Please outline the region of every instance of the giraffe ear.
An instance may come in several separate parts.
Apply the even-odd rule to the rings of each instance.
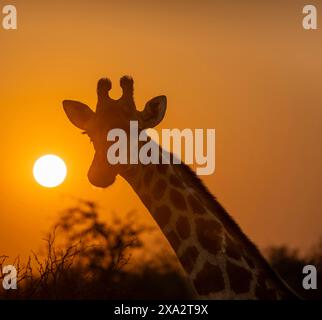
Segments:
[[[83,130],[87,130],[87,125],[94,115],[95,114],[87,105],[80,102],[69,100],[64,100],[63,103],[63,107],[66,114],[69,120],[77,127]]]
[[[167,103],[167,99],[166,96],[161,95],[163,96],[158,96],[152,99],[147,102],[143,111],[139,112],[139,122],[142,129],[151,128],[155,127],[157,125],[161,122],[164,117],[166,110]]]

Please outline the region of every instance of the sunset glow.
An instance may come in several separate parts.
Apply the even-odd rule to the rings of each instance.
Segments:
[[[44,155],[37,160],[34,165],[33,170],[33,175],[35,179],[40,185],[48,188],[52,188],[57,186],[61,184],[65,180],[67,172],[66,166],[63,160],[59,157],[55,155]]]
[[[80,101],[95,111],[97,102],[96,84],[100,78],[108,77],[113,85],[109,93],[111,98],[118,99],[123,95],[119,80],[126,73],[135,80],[134,97],[138,111],[142,111],[147,101],[161,94],[167,96],[167,111],[161,123],[155,128],[161,137],[163,129],[216,129],[215,170],[211,175],[199,176],[209,190],[232,216],[251,240],[261,249],[284,244],[305,253],[320,238],[322,227],[321,200],[322,178],[322,97],[321,93],[322,73],[322,55],[321,26],[316,30],[302,29],[304,1],[200,1],[136,1],[39,1],[0,1],[0,8],[10,4],[17,7],[17,29],[5,30],[0,24],[1,52],[1,151],[1,194],[0,255],[28,257],[31,250],[37,250],[43,247],[43,234],[50,230],[60,212],[75,205],[73,198],[94,201],[102,210],[100,218],[109,223],[112,211],[123,216],[134,209],[143,225],[155,227],[155,221],[130,184],[118,175],[114,184],[103,190],[93,187],[88,178],[88,172],[94,157],[95,150],[88,136],[81,133],[67,118],[62,103],[65,99]],[[147,241],[149,259],[158,252],[156,245],[172,249],[161,232],[152,232]],[[60,171],[49,169],[46,161],[38,167],[38,158],[50,154],[59,156],[65,164]],[[7,16],[0,11],[1,18]]]

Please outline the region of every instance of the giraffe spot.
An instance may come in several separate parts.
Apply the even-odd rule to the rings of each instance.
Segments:
[[[274,290],[270,289],[265,289],[257,285],[255,289],[255,297],[261,300],[276,300],[277,298]]]
[[[129,168],[125,173],[127,176],[132,178],[136,175],[138,171],[136,167],[134,166],[133,166]]]
[[[258,299],[263,300],[273,300],[278,299],[274,290],[267,287],[265,279],[266,278],[260,275],[259,275],[257,280],[257,284],[255,290],[255,295]]]
[[[249,291],[250,287],[250,283],[252,278],[252,274],[247,270],[235,264],[228,261],[227,260],[226,266],[227,274],[230,282],[230,286],[232,290],[236,293],[243,293]]]
[[[252,258],[246,255],[243,256],[248,265],[251,269],[254,269],[255,267],[255,265],[252,259],[250,259]]]
[[[236,260],[240,260],[242,256],[241,253],[239,246],[227,235],[226,236],[226,254],[230,257]]]
[[[260,288],[268,289],[266,277],[263,271],[264,270],[261,270],[258,275],[257,278],[257,282],[258,286],[262,287]]]
[[[153,171],[151,167],[146,167],[143,180],[144,181],[144,185],[147,187],[149,186],[152,180],[153,175]]]
[[[157,200],[160,200],[164,194],[166,189],[166,182],[162,179],[161,179],[157,181],[157,182],[154,186],[152,190],[153,197]]]
[[[167,171],[168,167],[168,164],[162,164],[161,161],[159,165],[157,165],[157,169],[159,173],[165,175]]]
[[[220,204],[216,199],[217,198],[213,198],[213,200],[208,200],[204,201],[204,205],[208,208],[207,209],[215,213],[216,212],[222,212],[224,210],[222,206]]]
[[[207,220],[199,218],[196,221],[196,231],[198,240],[202,247],[211,253],[215,255],[216,254],[220,251],[222,242],[222,238],[221,233],[222,229],[221,225],[217,222],[213,220]]]
[[[172,203],[176,208],[180,210],[184,210],[187,209],[186,203],[184,198],[181,193],[174,189],[171,189],[170,192],[170,199]]]
[[[168,233],[167,232],[166,236],[169,242],[174,250],[177,251],[180,245],[180,240],[176,233],[173,231],[172,231]]]
[[[175,187],[181,188],[183,187],[183,183],[174,175],[171,175],[169,179],[171,185]]]
[[[151,197],[147,194],[143,194],[141,197],[141,199],[145,206],[149,209],[151,208],[152,200],[151,202]]]
[[[142,179],[136,179],[135,185],[137,186],[135,187],[137,191],[138,190],[141,188],[142,184]]]
[[[189,195],[187,199],[190,206],[193,212],[197,214],[201,214],[205,213],[205,208],[201,205],[200,201],[195,198],[194,196],[190,195]]]
[[[196,277],[194,281],[194,285],[197,291],[200,295],[206,295],[215,292],[221,291],[225,288],[223,275],[221,270],[219,266],[211,264],[208,262],[206,262],[203,267],[201,271],[196,275]]]
[[[161,206],[156,208],[155,212],[154,213],[154,217],[155,219],[158,223],[161,228],[162,228],[169,222],[171,214],[171,211],[168,206],[164,205]]]
[[[181,238],[181,239],[185,239],[189,237],[190,233],[190,225],[187,218],[183,216],[180,216],[176,223],[176,228],[178,233]]]
[[[288,289],[285,290],[278,290],[274,291],[275,299],[280,300],[297,300],[300,298],[293,293],[293,292]]]
[[[180,260],[186,272],[191,273],[191,271],[192,271],[197,258],[199,254],[199,253],[196,247],[194,246],[190,246],[184,251],[180,258]]]

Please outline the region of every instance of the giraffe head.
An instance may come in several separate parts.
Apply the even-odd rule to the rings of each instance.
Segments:
[[[147,102],[143,111],[137,111],[133,97],[133,79],[127,76],[120,78],[120,85],[123,91],[121,98],[117,100],[110,98],[108,94],[112,86],[110,79],[99,79],[97,89],[98,100],[95,112],[85,104],[76,101],[68,100],[63,100],[63,107],[66,114],[70,121],[77,127],[83,130],[90,138],[93,144],[95,151],[94,158],[88,172],[88,180],[95,186],[104,188],[110,185],[114,182],[116,175],[127,169],[127,165],[123,165],[117,164],[113,165],[108,162],[107,157],[107,151],[113,142],[107,141],[107,133],[111,130],[117,128],[124,130],[127,135],[129,141],[130,121],[137,121],[140,130],[154,127],[161,122],[165,114],[166,108],[166,96],[161,96],[155,97]],[[127,146],[130,145],[128,140]]]

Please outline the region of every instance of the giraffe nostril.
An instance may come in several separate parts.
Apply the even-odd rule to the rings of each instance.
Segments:
[[[111,175],[107,176],[101,176],[99,175],[95,176],[88,174],[88,179],[91,184],[96,187],[102,188],[106,188],[112,184],[114,183],[116,177]]]
[[[89,170],[87,175],[89,181],[92,185],[96,187],[105,188],[109,186],[114,183],[116,176],[117,175],[113,172],[109,172],[108,170],[99,170],[94,166],[92,165]]]

